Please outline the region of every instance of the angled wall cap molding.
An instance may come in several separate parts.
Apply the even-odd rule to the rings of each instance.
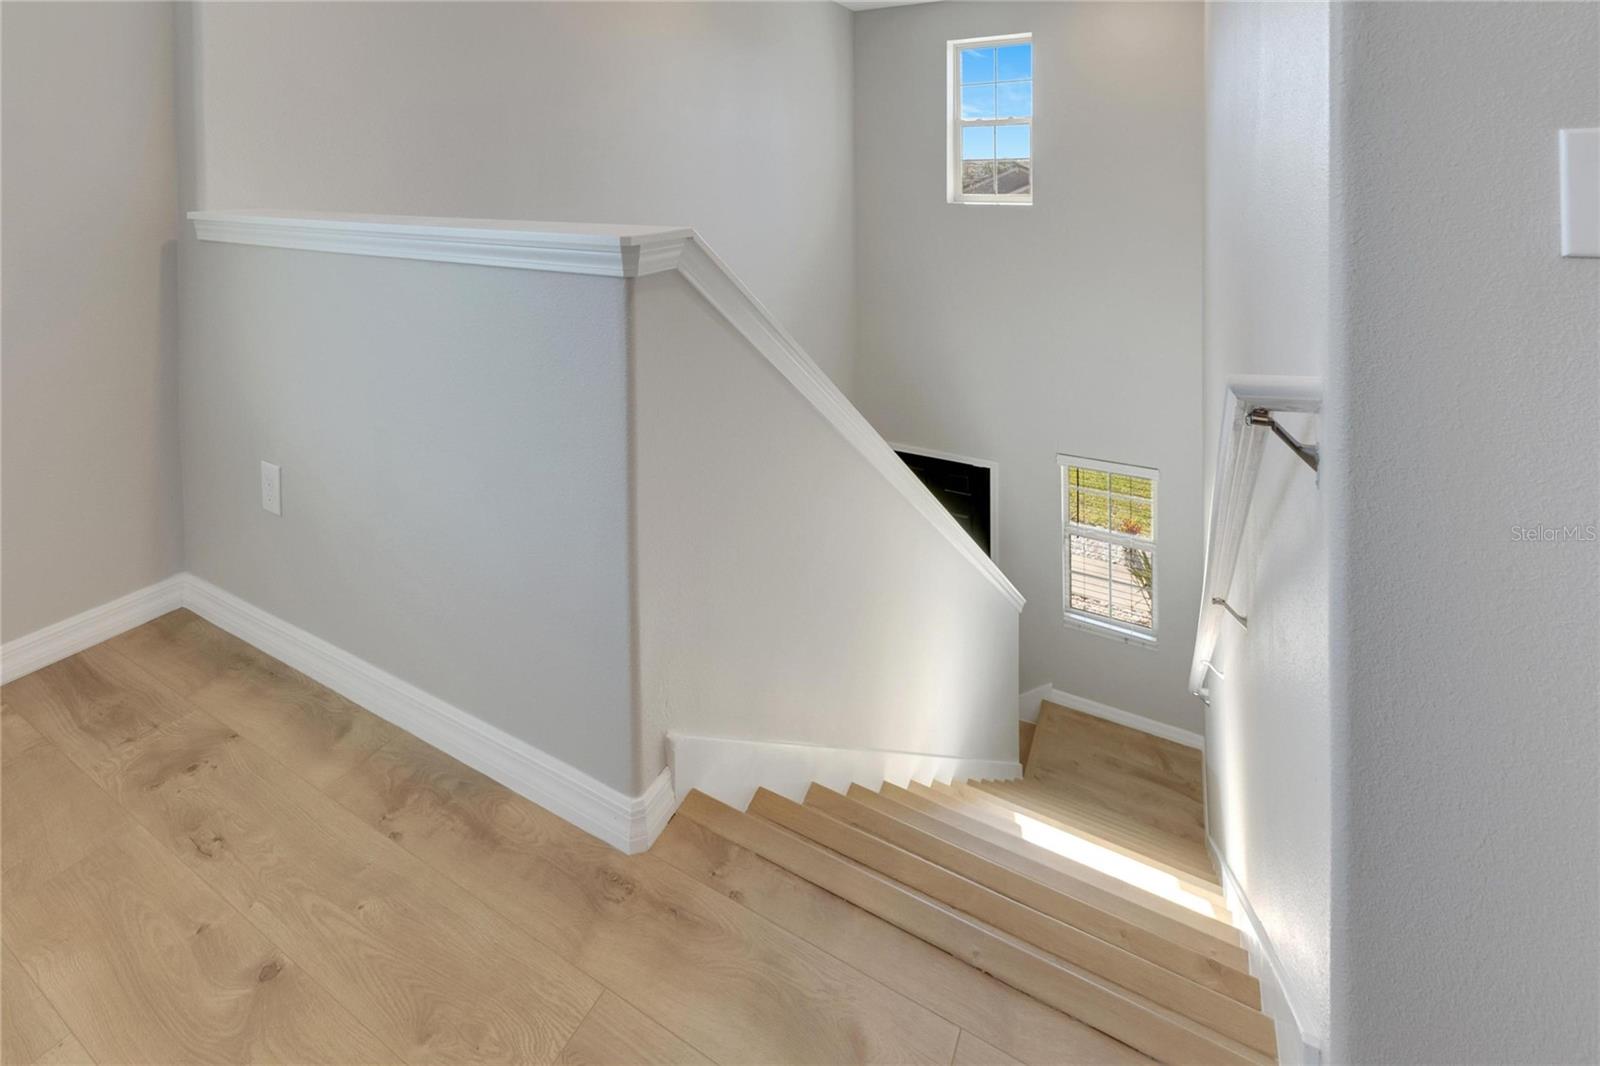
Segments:
[[[217,242],[616,277],[635,277],[673,269],[693,231],[685,227],[637,226],[254,210],[190,211],[198,239]]]

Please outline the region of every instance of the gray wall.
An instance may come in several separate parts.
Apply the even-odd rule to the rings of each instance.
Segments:
[[[1307,1036],[1315,1043],[1328,1032],[1330,853],[1327,500],[1314,474],[1277,443],[1267,443],[1230,602],[1249,617],[1248,631],[1225,620],[1213,661],[1224,676],[1207,677],[1212,699],[1206,718],[1208,828],[1252,903],[1283,965],[1283,980]],[[1317,3],[1214,3],[1207,6],[1207,161],[1204,382],[1205,499],[1211,498],[1227,378],[1240,374],[1327,375],[1329,323],[1329,9]],[[1321,426],[1302,417],[1291,428],[1304,439],[1317,440]]]
[[[612,279],[192,242],[186,246],[181,404],[187,566],[193,573],[632,795],[634,788],[627,480],[627,386],[625,281]],[[259,507],[258,464],[263,459],[282,467],[282,517]]]
[[[851,15],[834,3],[388,3],[216,4],[195,10],[193,28],[194,205],[693,226],[710,242],[842,387],[849,389],[854,346]]]
[[[860,356],[853,399],[888,439],[996,461],[1000,496],[995,560],[1029,600],[1022,620],[1020,689],[1053,682],[1062,689],[1189,729],[1201,729],[1201,707],[1186,691],[1201,569],[1200,348],[1203,155],[1203,7],[1193,3],[938,3],[866,12],[856,15],[856,127]],[[1158,649],[1144,649],[1063,626],[1058,452],[1084,455],[1159,468]],[[1036,201],[1029,207],[946,204],[946,41],[1023,30],[1036,34]]]
[[[5,4],[0,9],[4,149],[0,268],[4,275],[0,424],[4,505],[0,526],[0,563],[5,575],[0,640],[17,637],[165,578],[178,569],[181,546],[177,464],[173,242],[178,232],[174,137],[173,10],[169,4]]]
[[[1327,423],[1339,456],[1324,481],[1346,522],[1332,524],[1332,701],[1349,716],[1335,723],[1332,1062],[1594,1062],[1599,1058],[1600,741],[1600,543],[1516,541],[1512,527],[1600,522],[1600,261],[1559,258],[1556,129],[1600,125],[1600,8],[1592,4],[1336,4],[1333,9],[1334,393],[1347,417]]]
[[[1009,761],[1016,759],[1017,610],[1010,601],[871,466],[782,375],[676,273],[640,278],[634,288],[635,474],[639,661],[642,701],[641,787],[663,766],[665,730],[701,735]]]

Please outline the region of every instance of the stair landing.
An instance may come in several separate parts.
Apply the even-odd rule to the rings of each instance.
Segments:
[[[973,782],[976,787],[1048,818],[1051,822],[1140,859],[1178,867],[1221,892],[1217,871],[1205,844],[1203,765],[1199,750],[1046,701],[1035,724],[1021,782]]]

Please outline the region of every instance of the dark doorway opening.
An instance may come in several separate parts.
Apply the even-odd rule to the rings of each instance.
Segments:
[[[974,540],[985,553],[991,555],[991,500],[992,470],[988,467],[958,460],[896,450],[899,456]]]

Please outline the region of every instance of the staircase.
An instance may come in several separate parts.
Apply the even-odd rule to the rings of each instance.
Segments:
[[[761,789],[743,812],[696,791],[686,797],[675,817],[749,851],[1159,1062],[1261,1064],[1275,1062],[1275,1037],[1204,844],[1199,752],[1046,702],[1020,780],[848,787],[843,793],[813,784],[801,803]]]

